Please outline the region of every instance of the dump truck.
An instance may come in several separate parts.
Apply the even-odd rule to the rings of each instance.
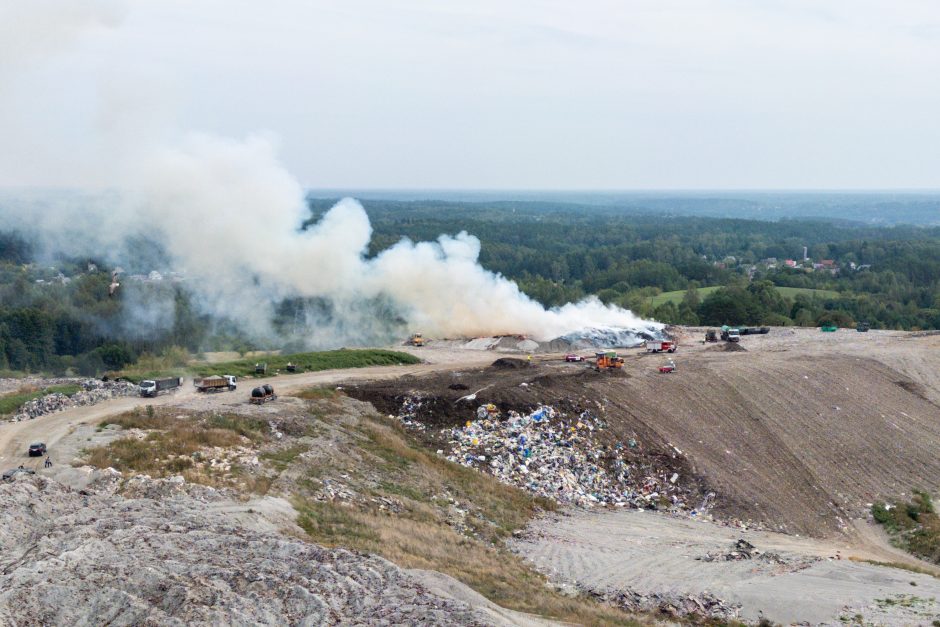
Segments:
[[[144,380],[139,383],[139,389],[141,397],[155,397],[160,394],[166,392],[170,392],[175,390],[182,386],[183,382],[182,376],[171,378],[152,380]]]
[[[232,375],[213,375],[201,379],[194,382],[195,386],[199,392],[210,392],[233,391],[237,389],[236,381],[236,377]]]
[[[624,362],[623,358],[617,356],[617,353],[612,351],[596,353],[596,370],[613,369],[619,369],[623,367]]]
[[[740,342],[740,333],[739,329],[735,328],[723,328],[720,336],[722,340],[730,342]]]
[[[424,346],[425,341],[421,333],[413,333],[410,338],[408,344],[418,347]]]
[[[705,333],[705,342],[718,342],[718,332],[714,329],[708,329]]]
[[[264,384],[253,389],[249,399],[250,403],[260,405],[277,398],[273,388],[270,384]]]
[[[647,352],[657,353],[658,352],[665,352],[674,353],[677,348],[677,344],[675,341],[667,340],[653,340],[646,342],[646,348]]]

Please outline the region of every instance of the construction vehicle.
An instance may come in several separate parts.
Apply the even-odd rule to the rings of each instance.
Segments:
[[[255,366],[255,374],[266,374],[267,366],[267,362],[262,362],[264,363],[256,363]]]
[[[674,353],[677,348],[677,344],[675,341],[665,340],[653,340],[646,342],[646,348],[647,352],[657,353],[658,352],[665,352]]]
[[[832,322],[826,322],[821,327],[821,332],[835,332],[838,330],[838,326]]]
[[[598,371],[608,369],[619,369],[623,367],[624,362],[623,358],[617,356],[617,353],[613,351],[608,351],[604,352],[596,352],[596,368]]]
[[[413,346],[420,347],[425,345],[425,341],[421,333],[413,333],[409,339],[408,343]]]
[[[295,373],[297,370],[297,366],[291,362],[287,362],[286,368],[287,372],[291,373]]]
[[[273,388],[270,384],[265,384],[255,388],[251,392],[249,400],[251,404],[263,404],[269,401],[274,400],[277,398]]]
[[[867,322],[859,322],[856,326],[856,331],[859,332],[868,332],[870,329],[870,324]]]
[[[723,327],[720,336],[723,341],[734,342],[740,342],[740,332],[738,328]]]
[[[206,393],[211,392],[220,392],[225,390],[232,391],[237,390],[236,377],[232,375],[213,375],[194,381],[195,386],[198,391]]]
[[[670,359],[667,364],[659,367],[659,372],[663,374],[671,373],[676,371],[677,367],[674,361]]]
[[[161,393],[173,391],[179,388],[183,383],[182,377],[169,378],[154,380],[144,380],[139,383],[140,396],[144,397],[155,397]]]
[[[714,343],[718,341],[718,332],[714,329],[708,329],[705,333],[705,341]]]

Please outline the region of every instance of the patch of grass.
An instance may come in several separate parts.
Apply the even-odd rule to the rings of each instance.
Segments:
[[[267,371],[265,376],[273,376],[278,372],[282,374],[289,374],[286,369],[288,362],[297,366],[297,372],[307,372],[334,369],[353,368],[373,366],[412,364],[420,363],[420,359],[408,353],[378,349],[342,349],[338,350],[272,356],[256,359],[244,359],[213,364],[201,364],[194,367],[193,372],[198,376],[231,374],[242,377],[247,376],[263,376],[255,374],[255,363],[267,362]]]
[[[298,513],[297,523],[306,533],[319,542],[331,546],[357,546],[372,545],[379,542],[380,538],[376,531],[372,529],[370,525],[362,521],[354,514],[354,510],[330,503],[311,501],[295,500],[294,506]]]
[[[206,425],[211,428],[227,430],[232,431],[251,440],[259,440],[269,429],[268,424],[264,420],[232,414],[214,414],[205,420]]]
[[[111,417],[99,423],[99,426],[103,428],[109,425],[117,425],[125,429],[140,429],[144,430],[167,429],[173,426],[177,422],[176,418],[165,411],[158,412],[154,410],[153,405],[147,405],[146,409],[136,408],[128,412]]]
[[[418,489],[410,486],[398,484],[390,481],[381,481],[378,486],[377,493],[387,495],[394,495],[407,498],[417,502],[430,502],[429,496]]]
[[[910,502],[890,504],[879,502],[872,506],[872,515],[876,522],[882,525],[889,534],[896,545],[921,558],[935,564],[940,564],[940,518],[937,514],[929,494],[920,490],[913,490]]]
[[[93,448],[86,451],[86,463],[101,468],[112,467],[122,472],[144,473],[160,477],[179,473],[183,470],[192,466],[194,453],[203,448],[215,447],[226,448],[235,446],[241,443],[240,437],[231,431],[187,424],[181,422],[164,431],[152,431],[142,439],[133,437],[117,439],[106,445]],[[179,457],[187,457],[187,461],[181,461]]]
[[[650,302],[653,307],[657,307],[668,302],[678,305],[680,304],[687,290],[679,290],[677,291],[663,292],[654,296],[650,297]],[[721,288],[718,286],[704,287],[698,289],[699,298],[703,299],[708,295]]]
[[[940,579],[940,575],[933,571],[927,568],[903,562],[889,562],[867,559],[863,559],[851,556],[848,559],[852,561],[869,564],[877,566],[892,568],[904,570],[911,572],[930,576],[934,578]]]
[[[309,450],[309,446],[301,444],[273,451],[267,452],[260,455],[260,458],[270,462],[277,470],[282,471],[284,470],[301,455]]]
[[[115,440],[106,445],[84,450],[86,463],[99,467],[112,467],[123,472],[144,473],[159,477],[182,473],[190,481],[215,485],[216,481],[201,475],[208,471],[197,472],[197,462],[202,461],[199,451],[210,447],[229,448],[245,444],[246,439],[257,442],[263,439],[267,424],[263,421],[241,416],[212,414],[183,417],[177,417],[168,410],[154,410],[153,406],[147,406],[146,410],[136,409],[104,421],[98,426],[118,425],[126,429],[140,429],[148,432],[143,438],[127,437]]]

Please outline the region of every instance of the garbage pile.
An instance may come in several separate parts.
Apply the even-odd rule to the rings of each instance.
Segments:
[[[562,503],[590,506],[596,505],[680,511],[689,510],[689,495],[679,482],[679,473],[659,470],[631,459],[639,456],[627,453],[639,445],[633,437],[625,443],[604,444],[600,435],[606,428],[605,422],[587,410],[572,417],[549,406],[541,406],[525,415],[512,410],[503,415],[494,404],[478,407],[475,418],[462,427],[441,430],[451,449],[445,454],[449,460],[490,473],[499,480]],[[409,427],[423,429],[414,417],[421,400],[406,399],[399,419]]]
[[[74,407],[92,405],[114,398],[139,394],[137,386],[129,382],[123,381],[101,381],[94,379],[87,379],[76,382],[82,389],[70,396],[57,392],[46,395],[26,402],[18,409],[16,414],[12,417],[11,422],[16,422],[32,419]]]
[[[705,556],[697,557],[696,560],[707,562],[736,561],[755,560],[777,565],[792,566],[796,569],[803,569],[822,558],[800,556],[786,557],[778,553],[761,551],[745,539],[739,539],[733,543],[729,550],[725,552],[708,552]]]
[[[642,594],[628,590],[622,591],[600,593],[588,591],[592,596],[604,602],[616,605],[630,612],[652,612],[672,618],[683,618],[698,617],[705,619],[724,621],[737,620],[742,605],[730,603],[708,592],[696,595],[680,594]]]

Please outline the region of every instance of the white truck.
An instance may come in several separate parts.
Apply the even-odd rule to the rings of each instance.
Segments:
[[[141,397],[155,397],[161,393],[168,392],[178,389],[183,384],[183,377],[174,377],[170,378],[153,380],[144,380],[139,383],[139,389]]]

